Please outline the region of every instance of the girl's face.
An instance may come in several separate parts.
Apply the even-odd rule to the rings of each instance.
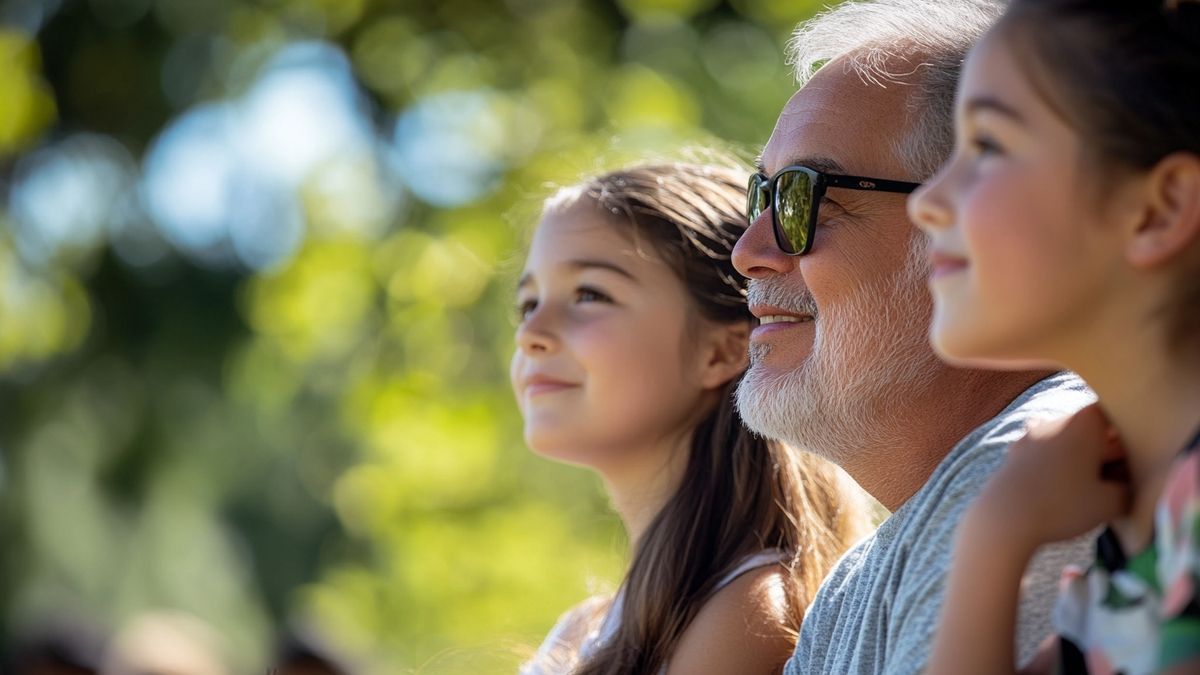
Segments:
[[[934,347],[946,360],[965,365],[1023,368],[1060,365],[1099,318],[1104,301],[1118,288],[1121,251],[1108,209],[1104,209],[1094,167],[1084,168],[1081,138],[1044,101],[1029,82],[1001,32],[993,31],[973,49],[964,67],[956,109],[956,151],[939,173],[909,198],[909,216],[929,237],[932,268],[929,283],[936,304],[930,332]]]
[[[557,459],[612,471],[630,467],[630,462],[663,462],[650,449],[677,446],[706,411],[715,395],[700,382],[698,356],[688,336],[703,320],[689,317],[692,300],[678,277],[647,243],[640,252],[621,225],[608,222],[590,201],[582,199],[571,207],[545,215],[534,236],[517,293],[519,320],[510,378],[525,424],[525,440],[535,452]]]

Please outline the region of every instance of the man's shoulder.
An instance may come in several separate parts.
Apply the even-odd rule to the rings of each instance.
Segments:
[[[1044,419],[1052,419],[1071,414],[1095,401],[1095,395],[1077,375],[1063,371],[1042,379],[1024,391],[1000,412],[977,427],[955,445],[931,475],[925,484],[910,501],[920,504],[957,510],[960,500],[969,501],[1001,462],[1008,447],[1025,434],[1031,422]]]
[[[1095,395],[1077,375],[1069,372],[1060,372],[1038,381],[1019,395],[997,414],[977,427],[959,442],[946,458],[952,460],[959,456],[971,457],[973,453],[998,447],[1005,448],[1024,434],[1030,422],[1042,419],[1052,419],[1071,414],[1096,400]]]
[[[1003,460],[1009,446],[1024,435],[1030,423],[1039,419],[1052,419],[1071,414],[1094,401],[1095,397],[1079,377],[1071,373],[1057,373],[1036,383],[1017,397],[1004,409],[965,437],[940,464],[922,489],[901,509],[906,517],[897,533],[892,562],[901,569],[894,582],[892,610],[894,633],[900,643],[893,646],[892,655],[904,661],[922,662],[927,651],[926,641],[934,631],[944,589],[944,579],[952,564],[956,530],[961,518]]]
[[[1003,459],[1008,446],[1024,434],[1029,423],[1038,419],[1061,417],[1074,412],[1095,400],[1094,395],[1078,377],[1070,373],[1058,373],[1036,383],[1011,402],[1006,408],[962,439],[947,455],[920,489],[869,537],[848,551],[827,578],[848,588],[856,576],[872,574],[876,567],[891,568],[898,562],[910,564],[923,558],[949,557],[954,529],[959,518]],[[904,557],[904,561],[891,560],[898,556]]]
[[[1005,409],[963,438],[939,465],[929,480],[872,535],[848,551],[826,578],[804,622],[796,656],[787,672],[801,672],[806,668],[852,670],[850,664],[881,658],[902,672],[907,664],[920,671],[936,626],[946,574],[952,560],[955,528],[964,511],[1002,460],[1008,446],[1023,435],[1030,420],[1068,415],[1094,400],[1094,394],[1073,374],[1062,373],[1043,379],[1014,399]]]
[[[850,547],[826,574],[818,593],[810,607],[822,602],[828,603],[833,600],[833,596],[843,595],[848,590],[847,586],[854,581],[856,577],[871,566],[872,553],[878,544],[879,530],[873,533]],[[886,523],[880,529],[886,527]]]

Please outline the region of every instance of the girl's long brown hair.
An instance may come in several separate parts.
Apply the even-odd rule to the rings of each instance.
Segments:
[[[794,632],[825,573],[853,539],[865,531],[866,509],[833,466],[809,453],[789,449],[754,435],[743,426],[734,408],[735,380],[724,386],[719,403],[695,429],[688,463],[679,488],[642,535],[623,583],[625,598],[616,635],[575,671],[578,675],[657,674],[723,575],[747,555],[775,547],[789,554],[783,576],[789,630]],[[706,319],[727,323],[752,321],[745,300],[745,281],[732,266],[730,251],[747,225],[743,213],[748,173],[732,168],[678,163],[640,166],[599,176],[550,200],[547,209],[564,208],[582,198],[594,201],[617,226],[629,227],[635,242],[650,244],[683,281],[698,313]]]

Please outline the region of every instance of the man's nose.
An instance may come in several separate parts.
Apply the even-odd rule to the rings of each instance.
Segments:
[[[787,255],[780,250],[774,238],[772,221],[773,213],[770,207],[761,212],[740,237],[732,252],[732,262],[739,273],[748,278],[761,278],[775,274],[783,274],[793,270],[796,258]]]

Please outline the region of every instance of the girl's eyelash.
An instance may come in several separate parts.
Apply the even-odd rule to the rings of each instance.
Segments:
[[[515,305],[514,310],[518,319],[523,319],[537,307],[537,301],[532,299],[528,299],[526,300],[519,300]]]
[[[594,302],[613,303],[612,297],[601,291],[591,287],[581,286],[575,290],[575,300],[578,302]],[[514,306],[514,312],[518,320],[523,320],[538,307],[539,303],[535,297],[523,300],[518,300]]]
[[[977,153],[981,155],[996,154],[1002,154],[1003,148],[995,141],[991,137],[984,135],[975,135],[970,142],[971,147],[975,149]]]
[[[576,290],[576,300],[584,300],[589,297],[591,301],[612,302],[612,298],[606,294],[594,288],[582,286]]]

